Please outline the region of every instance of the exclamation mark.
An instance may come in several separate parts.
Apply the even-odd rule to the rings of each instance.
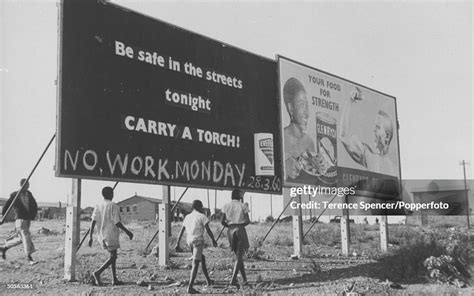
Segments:
[[[237,148],[240,148],[240,138],[241,137],[237,136]]]

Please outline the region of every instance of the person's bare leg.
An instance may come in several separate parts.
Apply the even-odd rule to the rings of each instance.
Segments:
[[[194,260],[191,272],[190,279],[187,291],[188,293],[192,294],[199,293],[193,287],[195,279],[196,279],[197,273],[199,266],[199,262],[198,260]]]
[[[211,280],[209,276],[206,264],[205,257],[206,256],[202,255],[202,270],[207,282],[208,287],[209,286],[215,283]]]
[[[240,271],[242,278],[244,284],[247,284],[247,280],[244,266],[243,255],[243,250],[239,249],[237,252],[237,256],[238,270]]]
[[[100,276],[104,270],[108,268],[110,266],[116,258],[116,249],[115,252],[115,259],[114,258],[112,254],[113,251],[110,251],[110,256],[108,260],[97,270],[93,272],[93,277],[95,284],[99,286],[102,284],[101,281]]]
[[[234,265],[232,277],[230,283],[230,285],[234,285],[234,286],[238,287],[237,276],[239,272],[240,268],[240,266],[238,258],[238,252],[235,252],[236,256],[236,260],[237,259]]]
[[[111,265],[113,280],[112,284],[115,285],[120,285],[124,283],[120,281],[119,281],[116,274],[116,266],[117,254],[117,250],[113,250],[112,252],[111,250],[111,257],[112,261]]]

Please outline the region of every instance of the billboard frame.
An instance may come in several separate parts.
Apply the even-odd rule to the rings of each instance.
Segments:
[[[360,86],[369,90],[387,97],[393,99],[395,107],[395,117],[397,133],[397,149],[399,172],[399,191],[401,196],[402,191],[401,180],[401,159],[400,155],[399,124],[397,106],[397,101],[396,97],[374,89],[361,84],[328,72],[295,60],[279,54],[277,54],[276,57],[277,66],[278,82],[278,98],[280,114],[280,124],[279,128],[281,136],[282,144],[281,154],[282,164],[282,188],[290,188],[296,186],[287,185],[285,184],[284,175],[284,159],[283,134],[281,112],[281,104],[282,100],[281,96],[280,71],[280,59],[282,59],[291,62],[300,66],[308,68],[312,70],[317,71],[322,73],[355,85]]]
[[[64,3],[69,0],[60,0],[57,6],[58,12],[58,44],[57,48],[58,50],[56,88],[56,131],[57,139],[55,153],[55,176],[63,178],[80,179],[103,181],[122,182],[166,186],[175,186],[205,189],[226,190],[232,190],[232,188],[223,186],[215,185],[210,186],[203,184],[191,184],[184,182],[173,182],[158,180],[154,181],[142,179],[134,179],[122,177],[118,178],[111,177],[91,176],[85,176],[77,174],[61,174],[58,166],[62,163],[60,150],[62,141],[60,137],[62,130],[60,111],[62,108],[62,98],[63,90],[62,85],[63,81],[62,77],[64,63],[63,62],[64,7]],[[250,51],[217,39],[171,23],[135,10],[127,8],[121,5],[107,1],[102,1],[90,1],[96,5],[102,5],[115,8],[127,13],[131,13],[144,18],[154,21],[159,22],[170,29],[192,34],[204,40],[217,43],[224,47],[230,48],[244,54],[250,55],[257,59],[274,64],[275,70],[275,77],[278,78],[278,65],[276,60]],[[274,174],[270,183],[270,190],[268,191],[246,187],[247,183],[242,185],[245,191],[263,194],[282,194],[283,186],[282,175]],[[279,178],[279,190],[271,191],[273,182],[278,182]],[[276,122],[279,126],[281,122],[280,115],[277,108]],[[273,144],[281,147],[281,143],[275,142],[275,136]],[[274,132],[278,133],[278,126]],[[253,158],[248,161],[254,162]],[[254,175],[255,178],[261,175]],[[278,98],[278,89],[276,93]],[[278,167],[281,170],[283,166]]]

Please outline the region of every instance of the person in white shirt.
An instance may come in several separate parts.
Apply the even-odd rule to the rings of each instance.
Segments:
[[[228,228],[227,234],[230,246],[236,256],[236,260],[230,285],[238,287],[237,278],[238,273],[240,272],[243,280],[243,285],[248,285],[248,284],[245,272],[243,257],[244,252],[249,248],[248,236],[245,227],[250,223],[248,207],[245,206],[242,202],[245,193],[239,189],[234,189],[232,193],[232,201],[224,205],[222,209],[222,215],[221,222],[223,226]]]
[[[119,228],[123,230],[132,240],[133,234],[121,222],[121,220],[118,206],[111,201],[113,197],[113,189],[110,187],[104,187],[102,190],[102,194],[104,198],[103,201],[96,206],[91,217],[92,221],[90,232],[89,247],[92,247],[94,227],[97,225],[98,240],[102,247],[108,251],[110,255],[109,259],[97,270],[93,272],[92,278],[97,286],[101,286],[100,274],[111,265],[113,279],[112,285],[119,285],[124,283],[119,281],[116,274],[117,249],[120,248],[119,239]]]
[[[194,283],[201,260],[202,262],[202,270],[207,282],[208,286],[213,284],[213,283],[208,274],[205,258],[203,254],[204,242],[204,231],[205,229],[212,241],[214,248],[218,245],[209,227],[209,220],[204,214],[203,205],[200,200],[194,200],[192,205],[193,211],[184,218],[183,225],[178,236],[178,238],[175,249],[179,251],[179,243],[184,232],[186,229],[187,238],[187,242],[191,249],[193,256],[193,266],[191,272],[190,279],[187,292],[191,294],[200,293],[193,288]]]

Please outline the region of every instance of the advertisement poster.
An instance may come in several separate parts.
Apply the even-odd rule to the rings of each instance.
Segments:
[[[397,195],[399,190],[400,168],[396,105],[395,98],[341,78],[280,56],[278,60],[279,72],[281,123],[283,149],[284,187],[305,185],[335,187],[356,187],[357,195],[376,197],[392,197]]]
[[[237,187],[256,192],[281,193],[281,180],[280,139],[278,125],[276,62],[108,3],[70,1],[63,5],[58,122],[57,176],[122,181],[227,189]],[[267,138],[260,150],[267,154],[266,164],[257,164],[266,170],[261,174],[255,164],[255,138],[256,134],[266,134]]]

